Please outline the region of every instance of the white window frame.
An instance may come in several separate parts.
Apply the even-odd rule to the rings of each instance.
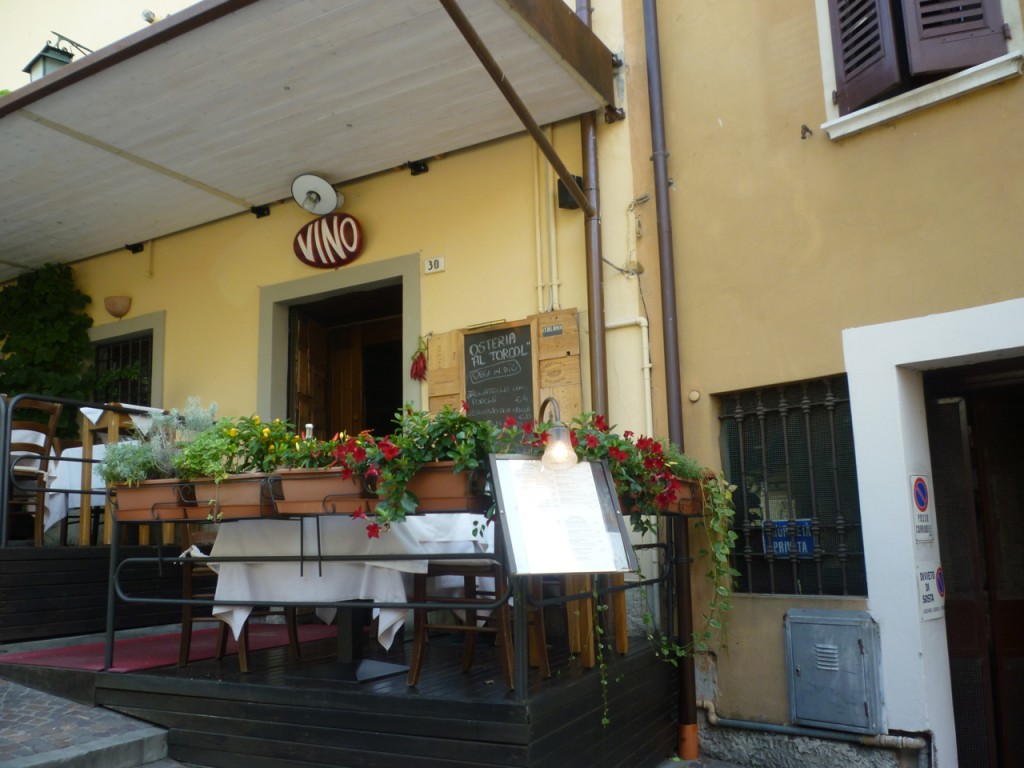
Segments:
[[[815,0],[826,118],[821,127],[833,141],[859,133],[869,128],[974,91],[1021,75],[1024,70],[1024,29],[1018,0],[1002,0],[1001,5],[1004,22],[1009,25],[1011,35],[1007,54],[864,108],[840,117],[838,106],[833,103],[832,94],[837,89],[829,13],[828,0]]]

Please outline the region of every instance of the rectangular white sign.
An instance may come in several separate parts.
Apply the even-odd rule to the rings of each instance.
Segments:
[[[944,578],[941,566],[937,560],[923,563],[918,563],[916,568],[918,584],[920,617],[921,621],[944,618],[944,605],[945,589]]]

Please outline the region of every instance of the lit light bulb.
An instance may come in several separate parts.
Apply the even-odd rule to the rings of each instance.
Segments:
[[[572,446],[568,427],[560,424],[550,427],[548,439],[541,461],[545,469],[556,471],[569,469],[577,464],[578,458]]]

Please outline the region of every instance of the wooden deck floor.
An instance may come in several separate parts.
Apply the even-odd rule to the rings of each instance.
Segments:
[[[217,768],[306,768],[313,766],[464,768],[468,766],[608,767],[637,768],[656,765],[671,755],[676,743],[678,685],[674,668],[661,662],[637,639],[628,655],[608,658],[607,687],[597,670],[585,670],[553,643],[553,678],[543,681],[532,672],[527,697],[519,698],[505,688],[493,647],[481,643],[471,672],[460,670],[461,637],[434,636],[418,687],[408,687],[404,673],[358,684],[336,662],[335,642],[304,643],[302,661],[289,660],[287,648],[275,648],[253,653],[253,672],[240,674],[236,656],[131,674],[71,672],[0,664],[0,675],[27,684],[100,704],[169,729],[170,755],[179,761]],[[398,640],[389,654],[374,643],[366,643],[367,654],[375,660],[403,666],[408,646]],[[601,689],[607,688],[607,705]]]

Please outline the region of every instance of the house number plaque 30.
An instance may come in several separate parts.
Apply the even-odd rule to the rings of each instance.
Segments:
[[[306,265],[317,268],[334,269],[348,264],[356,260],[363,250],[363,237],[359,222],[352,215],[332,213],[309,222],[296,234],[293,244],[294,255]]]

